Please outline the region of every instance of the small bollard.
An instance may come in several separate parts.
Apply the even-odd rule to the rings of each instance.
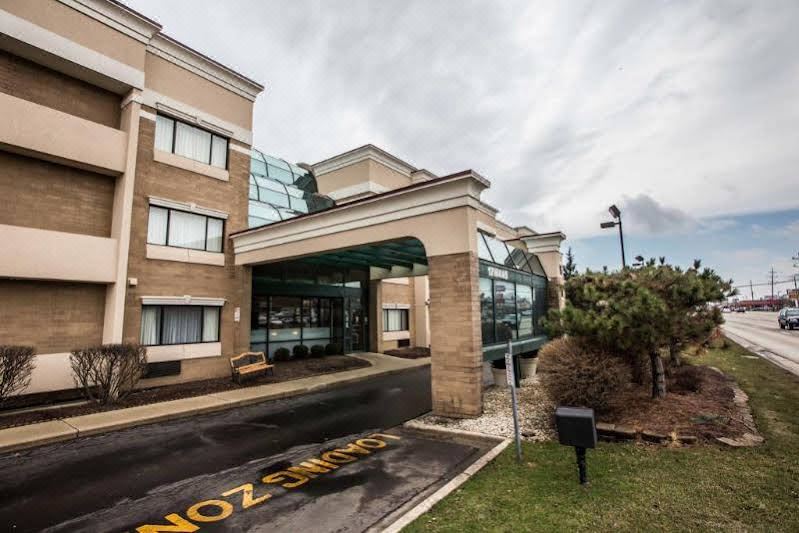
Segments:
[[[597,441],[596,427],[593,409],[558,406],[555,412],[556,424],[560,443],[567,446],[575,446],[580,484],[585,485],[587,481],[586,448],[595,448]]]

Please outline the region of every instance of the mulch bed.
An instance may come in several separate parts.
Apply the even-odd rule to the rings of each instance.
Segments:
[[[668,396],[663,400],[652,400],[648,387],[635,387],[621,393],[613,400],[609,412],[600,417],[601,421],[667,435],[675,432],[680,435],[693,435],[702,441],[712,441],[719,437],[738,437],[749,430],[737,415],[734,399],[734,381],[726,375],[706,366],[684,365],[668,378]]]
[[[431,356],[430,348],[424,347],[407,347],[405,348],[401,348],[383,351],[384,354],[406,359],[417,359]]]
[[[146,389],[136,390],[121,402],[112,406],[101,406],[94,404],[88,404],[6,415],[0,417],[0,428],[12,427],[81,415],[137,406],[254,386],[288,381],[318,375],[371,366],[369,362],[358,358],[339,355],[276,363],[275,376],[262,376],[247,381],[238,386],[230,377],[217,378]]]

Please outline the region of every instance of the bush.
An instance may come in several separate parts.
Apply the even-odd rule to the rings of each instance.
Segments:
[[[295,359],[302,359],[307,358],[309,354],[309,350],[307,346],[301,344],[294,346],[293,351],[293,355]]]
[[[588,348],[573,338],[560,338],[550,342],[540,350],[538,367],[541,384],[554,402],[560,405],[589,407],[600,413],[608,411],[612,397],[631,382],[630,366],[620,358]]]
[[[697,367],[688,365],[673,369],[672,378],[673,382],[672,386],[676,391],[699,392],[701,388],[703,379],[700,371]]]
[[[280,362],[285,362],[291,360],[291,353],[288,348],[282,347],[275,350],[274,355],[274,360]]]
[[[325,348],[325,353],[328,355],[336,355],[341,353],[342,352],[341,345],[337,343],[328,343]]]
[[[101,404],[114,403],[125,398],[133,389],[146,368],[146,348],[136,343],[102,345],[73,350],[70,355],[70,362],[76,386],[81,389],[88,400]]]
[[[311,356],[315,358],[320,358],[324,356],[325,354],[325,347],[321,345],[313,345],[310,350]]]
[[[0,345],[0,403],[13,394],[21,391],[28,387],[34,367],[34,355],[35,351],[33,347],[26,346]]]

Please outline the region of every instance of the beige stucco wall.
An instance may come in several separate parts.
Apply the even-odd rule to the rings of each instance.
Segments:
[[[0,224],[0,242],[4,251],[0,254],[0,276],[15,278],[79,281],[106,283],[113,282],[117,258],[117,243],[115,239]]]
[[[124,171],[127,146],[127,135],[122,131],[91,121],[16,97],[0,92],[0,146],[22,153],[32,153],[61,163],[111,174],[119,174]]]
[[[370,182],[376,186],[378,190],[392,190],[407,186],[412,184],[411,178],[378,162],[371,159],[366,159],[336,170],[316,176],[320,193],[327,194]]]
[[[45,0],[0,0],[0,9],[4,10],[48,30],[139,70],[145,70],[145,44],[132,38],[57,1]]]
[[[379,162],[373,160],[369,160],[369,178],[370,180],[391,190],[411,185],[411,178],[384,165]]]
[[[253,102],[221,87],[191,72],[161,58],[151,53],[147,53],[145,67],[145,77],[146,88],[215,116],[239,126],[248,130],[252,129],[252,120]]]
[[[364,182],[369,181],[370,166],[368,161],[362,161],[331,172],[316,176],[319,193],[328,194],[333,191],[356,185]]]

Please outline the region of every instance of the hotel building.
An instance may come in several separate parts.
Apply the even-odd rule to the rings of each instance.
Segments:
[[[36,369],[26,394],[71,389],[69,351],[92,344],[135,341],[148,346],[148,372],[138,386],[147,387],[228,375],[228,357],[252,349],[273,355],[278,348],[320,345],[339,352],[380,351],[409,345],[431,348],[433,407],[440,415],[473,416],[482,410],[483,363],[503,356],[507,337],[517,353],[532,353],[546,340],[537,319],[562,299],[559,246],[564,235],[508,226],[496,219],[497,211],[480,199],[490,182],[470,169],[438,177],[370,144],[312,164],[292,163],[252,147],[253,103],[265,87],[165,35],[159,24],[113,0],[0,0],[0,229],[0,344],[24,344],[36,347]]]

